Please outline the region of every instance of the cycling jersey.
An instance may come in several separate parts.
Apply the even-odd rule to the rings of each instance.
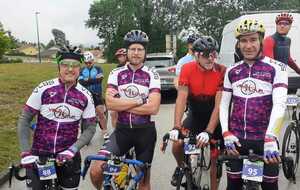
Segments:
[[[194,56],[190,54],[186,54],[184,57],[180,58],[178,62],[177,61],[176,69],[176,73],[175,71],[176,76],[179,76],[183,65],[194,60]]]
[[[263,45],[264,43],[263,49],[263,53],[264,55],[272,58],[288,65],[299,74],[300,74],[300,69],[291,57],[290,54],[290,49],[291,39],[288,37],[284,35],[281,35],[277,32],[271,36],[266,37],[264,40]]]
[[[120,98],[127,99],[141,99],[139,98],[147,99],[150,93],[155,92],[160,92],[160,79],[158,73],[153,70],[148,68],[147,66],[143,66],[135,71],[132,70],[129,65],[127,65],[122,67],[114,69],[110,74],[108,78],[108,88],[113,88],[118,91]],[[123,112],[118,112],[118,121],[120,124],[131,125],[140,125],[147,124],[151,123],[150,119],[150,115],[139,115],[131,113],[126,111],[121,111]]]
[[[85,67],[80,71],[80,75],[78,79],[79,80],[81,80],[90,79],[86,85],[84,85],[91,93],[96,94],[102,94],[102,87],[101,82],[100,82],[95,79],[103,77],[103,72],[101,68],[102,67],[98,67],[94,65],[91,68]]]
[[[212,70],[206,70],[199,65],[196,61],[193,61],[184,65],[180,74],[179,81],[179,86],[187,86],[189,90],[189,94],[188,101],[192,112],[207,112],[212,111],[214,107],[215,96],[217,92],[222,89],[223,85],[224,74],[226,69],[223,65],[215,64]],[[210,112],[209,115],[212,113]]]
[[[252,66],[242,61],[230,67],[226,72],[224,82],[224,86],[220,108],[220,119],[222,126],[222,132],[229,131],[239,138],[253,140],[263,140],[266,133],[278,137],[282,123],[286,106],[287,78],[286,65],[280,62],[274,60],[268,57],[263,57],[257,60]],[[230,102],[232,100],[231,116],[228,115]],[[228,123],[228,118],[230,119]]]
[[[38,114],[36,127],[33,139],[32,149],[31,150],[34,155],[55,154],[68,148],[76,142],[78,133],[79,124],[81,119],[88,123],[95,123],[95,110],[91,96],[87,89],[86,89],[78,83],[66,90],[65,88],[65,84],[60,81],[61,80],[57,78],[55,79],[43,82],[37,87],[36,87],[26,103],[24,110],[34,114]]]

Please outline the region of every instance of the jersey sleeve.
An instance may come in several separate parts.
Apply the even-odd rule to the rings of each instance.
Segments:
[[[82,117],[83,120],[87,121],[87,123],[92,123],[96,121],[95,108],[93,100],[91,95],[90,92],[87,96],[87,105],[83,112]]]
[[[226,70],[226,67],[225,66],[221,66],[221,72],[220,70],[221,74],[220,79],[218,86],[217,91],[222,91],[223,89],[224,82],[224,78]]]
[[[96,67],[98,72],[97,73],[96,78],[103,78],[104,77],[102,68],[100,67]]]
[[[44,90],[45,89],[38,87],[44,85],[41,83],[40,82],[39,86],[35,88],[30,96],[27,101],[24,108],[25,110],[30,112],[34,114],[35,114],[40,110],[42,103],[42,102],[41,98]]]
[[[268,37],[266,37],[263,42],[263,55],[265,55],[266,56],[274,59],[274,47],[275,43],[272,37],[270,36]]]
[[[183,59],[182,58],[180,59],[179,60],[176,65],[176,71],[175,72],[176,76],[179,76],[183,65]]]
[[[183,66],[180,73],[179,78],[178,85],[181,86],[188,86],[189,84],[190,71],[189,67],[190,68],[188,64],[187,64],[183,65]]]
[[[283,126],[285,110],[286,108],[287,91],[288,83],[288,75],[286,69],[286,65],[282,64],[281,65],[281,66],[276,67],[276,72],[274,78],[272,95],[273,105],[270,117],[269,123],[266,134],[274,136],[278,138],[280,133],[281,127]]]
[[[108,77],[107,86],[107,88],[112,88],[118,90],[118,85],[117,76],[117,72],[113,70],[114,71],[111,71]]]
[[[153,92],[157,92],[159,93],[161,89],[160,78],[159,74],[153,69],[151,69],[150,73],[151,79],[150,77],[149,93],[149,94]]]

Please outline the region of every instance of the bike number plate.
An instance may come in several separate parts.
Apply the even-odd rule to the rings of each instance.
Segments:
[[[57,178],[56,171],[55,167],[54,162],[48,162],[44,165],[38,165],[37,163],[39,178],[40,176],[40,180],[44,180],[55,179]]]
[[[242,179],[247,180],[253,181],[262,182],[263,178],[263,173],[264,163],[261,161],[252,162],[247,159],[244,159],[243,162]]]
[[[121,165],[116,165],[112,163],[107,163],[103,173],[106,175],[118,175],[121,170]]]
[[[196,147],[196,145],[194,144],[190,144],[186,143],[185,142],[184,147],[185,154],[200,154],[201,149]]]
[[[286,105],[289,106],[297,106],[298,102],[299,102],[299,98],[296,96],[288,96],[287,99]]]

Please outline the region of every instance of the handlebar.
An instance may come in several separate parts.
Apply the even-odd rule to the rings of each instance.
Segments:
[[[138,167],[142,169],[148,166],[142,162],[138,160],[133,159],[129,159],[120,157],[118,157],[111,155],[90,155],[86,157],[84,163],[84,167],[81,173],[81,174],[84,180],[89,167],[92,160],[105,161],[113,160],[115,161],[119,161],[120,163],[131,164]],[[135,181],[139,181],[144,175],[144,172],[141,170],[138,175],[137,175],[133,177]]]

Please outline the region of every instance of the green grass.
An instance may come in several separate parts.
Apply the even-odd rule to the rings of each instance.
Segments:
[[[57,77],[57,65],[52,63],[34,64],[0,64],[0,133],[0,172],[5,168],[7,168],[11,162],[19,160],[19,144],[17,139],[16,128],[17,121],[22,108],[24,104],[34,88],[42,81],[51,79]],[[101,64],[105,77],[103,83],[103,89],[107,88],[106,87],[107,77],[111,69],[115,67],[115,64]]]

